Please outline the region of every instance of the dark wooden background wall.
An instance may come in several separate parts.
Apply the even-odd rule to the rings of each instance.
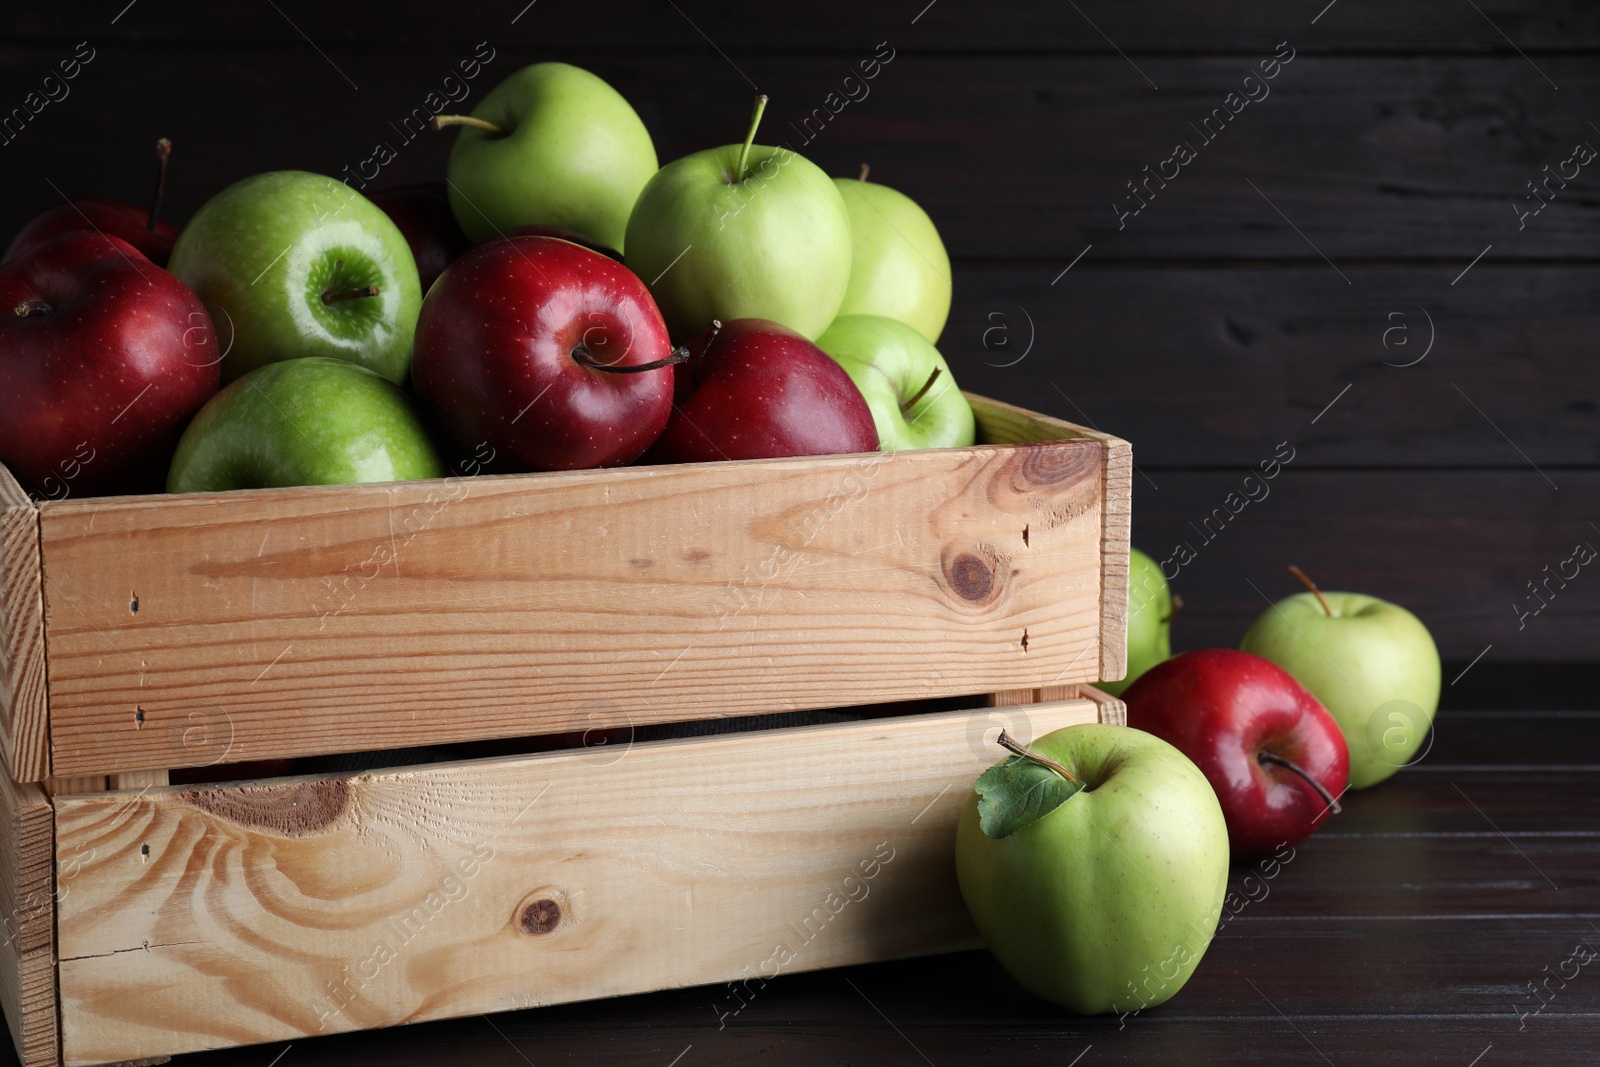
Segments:
[[[886,41],[895,58],[801,150],[833,174],[854,174],[860,162],[928,208],[955,259],[955,308],[941,346],[966,387],[1124,435],[1136,446],[1135,542],[1161,560],[1183,541],[1196,552],[1174,583],[1189,603],[1175,636],[1179,647],[1234,643],[1268,599],[1293,591],[1282,567],[1297,562],[1328,586],[1369,591],[1411,606],[1435,632],[1449,667],[1600,659],[1600,566],[1587,566],[1535,615],[1529,591],[1586,542],[1600,548],[1600,159],[1521,227],[1514,206],[1580,142],[1600,146],[1600,7],[1591,0],[1143,0],[818,2],[510,0],[489,4],[118,1],[8,8],[0,18],[0,112],[9,111],[83,40],[96,57],[0,154],[0,231],[8,233],[59,192],[145,197],[155,137],[176,141],[170,212],[179,222],[222,185],[263,169],[355,170],[381,140],[398,150],[373,187],[441,176],[449,135],[404,141],[393,128],[483,40],[496,50],[466,105],[522,63],[559,57],[607,77],[640,111],[664,159],[740,138],[755,88],[772,95],[763,141],[801,142],[791,129]],[[1293,49],[1294,58],[1211,144],[1192,130],[1266,58]],[[1295,458],[1209,542],[1196,528],[1284,441]],[[1198,156],[1122,228],[1112,205],[1184,140]]]

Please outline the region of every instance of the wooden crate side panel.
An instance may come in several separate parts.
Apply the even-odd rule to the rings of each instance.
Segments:
[[[0,755],[14,780],[24,782],[41,781],[50,774],[40,556],[39,511],[8,471],[0,465]]]
[[[1093,680],[1099,667],[1102,446],[1093,439],[1008,446],[202,496],[51,504],[42,507],[55,774],[66,776],[544,733],[575,729],[984,692],[1012,685]]]
[[[642,744],[598,756],[594,750],[431,766],[342,778],[294,778],[253,785],[57,798],[59,853],[81,857],[65,887],[59,920],[66,1064],[87,1064],[685,986],[750,980],[746,1000],[772,975],[977,945],[953,877],[954,828],[972,783],[999,751],[983,739],[989,709]],[[1076,699],[1028,710],[1039,730],[1097,719],[1093,702]],[[737,1012],[740,1001],[721,985],[704,990],[707,1023]]]
[[[0,772],[0,1001],[22,1067],[42,1067],[59,1063],[54,936],[54,865],[53,818],[49,799],[39,784],[18,784]]]
[[[968,392],[979,429],[980,441],[1041,441],[1071,437],[1098,440],[1104,448],[1102,502],[1101,590],[1101,613],[1099,661],[1096,680],[1116,680],[1126,676],[1126,638],[1129,597],[1129,555],[1131,542],[1132,450],[1128,442],[1094,429],[1087,429]]]

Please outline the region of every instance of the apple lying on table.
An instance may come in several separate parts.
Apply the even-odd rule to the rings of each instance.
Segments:
[[[499,471],[556,470],[619,465],[633,461],[653,443],[667,424],[672,405],[673,365],[686,357],[672,349],[664,323],[643,281],[612,259],[571,242],[548,237],[518,237],[493,240],[474,248],[446,270],[425,299],[417,328],[413,380],[415,391],[454,449],[452,460],[474,457],[478,466]]]
[[[715,323],[687,344],[688,360],[675,368],[675,395],[670,421],[644,460],[653,463],[678,463],[877,451],[879,442],[871,411],[861,393],[840,364],[802,335],[777,323],[757,318]]]
[[[1226,817],[1233,859],[1254,860],[1302,840],[1340,809],[1337,798],[1349,782],[1349,756],[1340,727],[1319,702],[1282,668],[1255,655],[1230,649],[1206,649],[1183,653],[1151,668],[1124,693],[1128,725],[1163,738],[1188,756],[1208,778]]]
[[[333,357],[367,367],[396,384],[404,382],[410,365],[412,338],[421,297],[417,269],[405,237],[382,210],[345,184],[320,174],[280,170],[245,179],[221,191],[198,210],[180,236],[170,259],[170,269],[206,302],[227,353],[221,367],[226,382],[268,363],[309,356]]]
[[[441,477],[444,470],[411,403],[398,387],[363,366],[327,357],[310,357],[265,365],[223,389],[200,410],[182,436],[168,475],[168,491],[175,493],[388,481]]]
[[[1081,1013],[1131,1012],[1166,1001],[1186,983],[1209,944],[1220,916],[1228,874],[1228,836],[1223,813],[1205,775],[1175,747],[1150,734],[1123,726],[1088,724],[1059,729],[1024,747],[1002,733],[1000,743],[1016,754],[981,775],[962,812],[956,838],[956,868],[961,893],[981,934],[1006,970],[1033,994]]]
[[[1372,596],[1341,592],[1322,593],[1297,567],[1290,569],[1309,589],[1275,603],[1252,624],[1240,647],[1280,665],[1311,692],[1338,722],[1349,748],[1350,789],[1365,789],[1389,777],[1413,758],[1429,732],[1441,692],[1441,665],[1437,648],[1425,625],[1406,609]]]
[[[877,315],[846,315],[838,317],[817,340],[817,345],[840,363],[863,394],[871,411],[882,449],[965,447],[975,443],[975,421],[970,405],[956,384],[944,358],[934,346],[910,326],[898,320]]]
[[[410,248],[418,274],[420,292],[425,295],[439,275],[453,261],[471,247],[471,243],[461,229],[451,209],[444,181],[394,187],[374,192],[370,198],[396,225]]]
[[[925,211],[910,198],[890,187],[867,181],[868,168],[863,164],[860,179],[834,178],[850,217],[852,237],[852,263],[849,283],[838,315],[883,315],[909,324],[931,343],[936,343],[947,320],[951,304],[952,280],[950,261],[936,227]]]
[[[1181,599],[1172,595],[1167,581],[1159,566],[1150,556],[1135,548],[1130,550],[1128,615],[1126,640],[1127,654],[1126,676],[1122,679],[1096,682],[1096,686],[1117,696],[1152,667],[1171,657],[1171,622],[1182,605]]]
[[[0,459],[26,487],[46,497],[158,491],[177,440],[190,418],[219,389],[215,334],[202,302],[189,289],[122,240],[89,231],[63,233],[0,266],[0,376]]]
[[[665,165],[644,187],[629,219],[624,253],[630,266],[649,284],[675,339],[682,339],[706,328],[711,322],[755,318],[771,320],[813,340],[832,322],[844,296],[851,272],[851,220],[837,189],[823,171],[787,148],[752,144],[767,98],[759,99],[745,142],[698,152]]]
[[[485,96],[470,116],[437,116],[434,127],[462,125],[447,164],[450,201],[456,217],[468,237],[479,243],[529,224],[565,228],[604,246],[625,251],[624,238],[631,210],[642,188],[659,167],[651,138],[632,106],[606,82],[588,71],[565,63],[545,62],[528,66],[507,77]]]
[[[164,138],[157,141],[158,174],[151,207],[144,208],[97,194],[78,195],[44,209],[19,231],[6,251],[2,261],[8,261],[63,233],[84,231],[97,232],[121,239],[132,245],[157,266],[165,268],[179,232],[172,224],[160,218],[171,141]]]

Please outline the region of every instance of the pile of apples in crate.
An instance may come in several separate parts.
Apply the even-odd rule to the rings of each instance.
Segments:
[[[364,194],[333,178],[295,170],[260,174],[221,190],[178,232],[151,210],[89,196],[49,208],[14,238],[0,272],[1,460],[32,491],[50,498],[116,493],[212,491],[614,466],[972,445],[973,414],[934,344],[950,311],[950,263],[933,223],[911,199],[880,184],[830,177],[790,149],[753,144],[766,98],[759,98],[745,141],[659,165],[650,136],[630,104],[600,77],[564,63],[541,63],[519,70],[486,95],[472,115],[438,116],[436,126],[460,126],[444,184]]]
[[[514,472],[972,445],[974,416],[936,347],[951,299],[949,262],[933,222],[905,195],[861,179],[832,179],[790,149],[753,144],[765,100],[759,97],[746,140],[659,165],[649,135],[630,105],[600,78],[570,65],[542,62],[506,78],[470,116],[441,116],[439,124],[460,126],[444,183],[363,194],[332,178],[293,170],[256,175],[217,193],[179,233],[152,211],[90,195],[45,210],[13,240],[0,273],[0,389],[0,460],[38,496],[212,491]],[[1160,566],[1133,552],[1128,683],[1129,726],[1077,726],[1033,740],[1000,739],[1013,753],[979,777],[957,832],[957,869],[964,898],[997,957],[1029,990],[1083,1012],[1131,1011],[1169,999],[1193,973],[1223,914],[1229,861],[1279,856],[1325,821],[1346,789],[1375,785],[1415,756],[1438,706],[1440,661],[1425,627],[1404,609],[1369,597],[1309,591],[1272,606],[1244,637],[1244,651],[1210,649],[1169,658],[1172,599]]]

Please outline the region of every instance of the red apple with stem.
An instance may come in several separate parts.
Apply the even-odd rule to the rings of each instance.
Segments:
[[[868,404],[846,371],[826,352],[797,332],[770,320],[748,318],[714,324],[694,337],[686,347],[690,358],[675,369],[675,402],[671,420],[646,457],[646,462],[675,463],[878,451],[879,440]]]
[[[462,256],[442,274],[424,300],[415,335],[412,381],[416,394],[457,450],[445,458],[457,463],[474,454],[489,471],[558,470],[627,464],[640,456],[660,434],[672,409],[672,366],[687,356],[673,350],[662,317],[644,283],[621,264],[575,243],[548,237],[512,237],[487,241]]]
[[[445,182],[433,182],[402,186],[374,192],[367,197],[387,214],[401,232],[410,248],[417,267],[421,290],[424,295],[447,266],[471,247],[471,243],[460,227],[450,206]]]
[[[1210,782],[1223,808],[1234,859],[1254,859],[1304,838],[1340,809],[1337,798],[1347,787],[1350,772],[1348,750],[1338,723],[1304,687],[1276,664],[1249,653],[1220,648],[1186,652],[1150,668],[1123,693],[1129,725],[1156,735],[1179,749],[1198,766]]]
[[[177,441],[192,415],[219,389],[220,375],[217,343],[211,319],[199,298],[170,273],[156,267],[125,241],[99,233],[80,231],[61,235],[0,266],[0,458],[27,487],[49,497],[160,491]]]
[[[0,262],[8,261],[63,233],[82,231],[95,231],[129,242],[154,264],[165,268],[179,230],[160,218],[171,142],[162,137],[157,143],[158,170],[151,208],[145,209],[98,194],[81,195],[46,208],[19,231]]]

